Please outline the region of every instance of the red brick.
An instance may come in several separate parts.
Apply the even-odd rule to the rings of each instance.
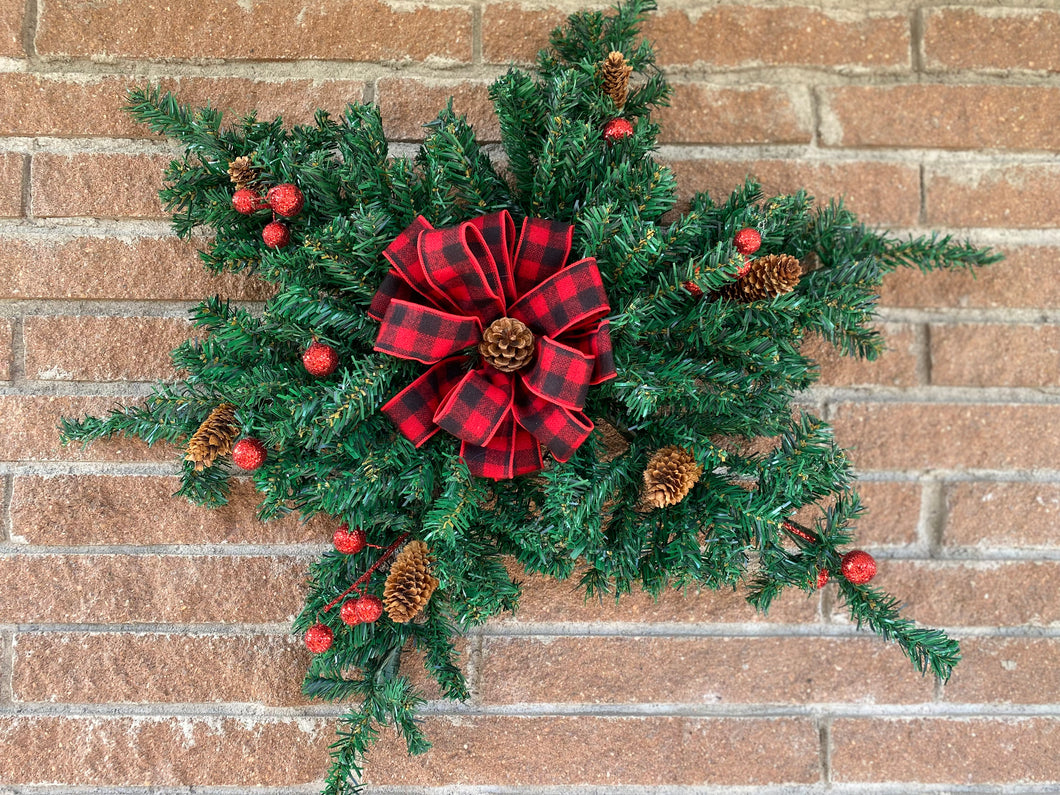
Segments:
[[[97,441],[85,450],[78,442],[63,447],[59,437],[59,422],[61,417],[80,418],[87,414],[101,416],[122,402],[119,397],[41,396],[3,395],[0,399],[0,414],[6,421],[0,425],[0,460],[9,461],[146,461],[174,460],[180,452],[163,442],[150,447],[138,440],[122,438]],[[125,405],[134,403],[136,398],[125,398]]]
[[[21,624],[34,623],[243,623],[288,622],[302,608],[306,561],[285,557],[241,556],[192,557],[159,555],[117,555],[14,554],[0,557],[0,622]]]
[[[979,9],[950,7],[924,10],[924,43],[925,65],[930,69],[964,69],[1060,71],[1060,54],[1055,46],[1060,34],[1060,12],[1046,9],[986,8]]]
[[[871,547],[907,545],[916,542],[921,503],[921,489],[917,483],[860,481],[856,486],[866,511],[856,523],[854,530],[858,545]],[[804,507],[794,514],[794,519],[805,526],[813,527],[818,520],[822,519],[825,508],[834,504],[834,500],[828,499],[814,505]]]
[[[795,193],[798,189],[806,189],[823,205],[833,198],[845,197],[846,204],[866,222],[909,226],[917,224],[920,202],[918,169],[914,166],[872,162],[820,163],[790,160],[724,161],[705,160],[668,161],[679,181],[679,199],[685,203],[694,192],[706,191],[719,202],[724,202],[735,188],[740,186],[748,175],[756,175],[761,183],[766,196]]]
[[[918,384],[917,365],[920,346],[916,338],[915,329],[911,324],[883,323],[877,325],[885,340],[886,349],[874,362],[854,356],[842,356],[833,345],[817,335],[811,336],[803,346],[802,353],[816,361],[820,365],[821,384],[837,386],[870,385],[899,386],[913,386]]]
[[[525,65],[534,64],[539,50],[548,46],[550,32],[565,22],[570,12],[556,7],[526,7],[516,2],[499,2],[486,5],[483,11],[482,28],[483,58],[487,63],[506,64],[512,61]]]
[[[725,144],[754,144],[809,143],[812,133],[808,98],[799,90],[786,90],[775,86],[755,85],[737,87],[699,84],[675,84],[670,106],[659,110],[654,120],[663,127],[658,140],[663,143]]]
[[[1026,469],[1035,467],[1052,468],[1060,455],[1060,407],[1048,405],[968,404],[873,404],[839,403],[832,420],[839,446],[852,450],[852,460],[859,469],[874,470],[949,468]]]
[[[487,704],[557,703],[570,702],[597,704],[654,703],[713,704],[717,703],[800,704],[826,702],[914,703],[933,700],[933,681],[915,674],[898,648],[875,639],[771,638],[566,638],[514,638],[486,637],[479,666],[479,697]]]
[[[454,112],[465,115],[474,128],[479,141],[500,141],[499,123],[488,95],[488,82],[462,81],[457,82],[403,78],[382,78],[377,82],[376,101],[379,106],[387,138],[393,140],[421,141],[425,132],[423,125],[433,120],[452,96]]]
[[[426,755],[409,758],[402,742],[388,729],[366,770],[366,782],[376,785],[436,787],[441,784],[505,787],[523,786],[564,788],[577,786],[738,784],[813,783],[819,782],[818,733],[810,719],[625,717],[462,717],[427,719],[424,726],[435,747]]]
[[[1060,326],[1023,324],[935,324],[931,326],[932,383],[940,385],[977,386],[1045,387],[1060,385],[1060,375],[1056,367],[1060,354]]]
[[[0,56],[21,57],[25,55],[22,43],[22,30],[24,22],[24,16],[25,4],[20,0],[0,0]]]
[[[242,6],[217,0],[180,0],[161,6],[149,2],[130,6],[118,0],[83,1],[43,6],[36,41],[37,52],[48,56],[152,58],[219,58],[256,61],[316,59],[367,62],[440,59],[470,63],[472,14],[469,8],[393,5],[379,0],[331,0],[302,8],[279,0],[265,0]]]
[[[833,782],[915,782],[919,784],[963,785],[1006,782],[1035,783],[1060,781],[1060,722],[1051,718],[982,719],[978,718],[875,718],[871,719],[838,719],[833,722],[831,764]]]
[[[932,226],[963,227],[1053,228],[1060,213],[1060,166],[1040,164],[1031,166],[1006,166],[979,168],[959,167],[943,168],[927,167],[925,177],[925,201],[928,224]]]
[[[159,300],[196,300],[208,295],[218,294],[236,300],[262,300],[272,294],[271,286],[242,274],[213,275],[202,266],[192,244],[179,241],[175,237],[124,239],[81,236],[58,240],[32,236],[5,235],[0,238],[0,298],[37,298]]]
[[[14,538],[29,544],[76,546],[100,544],[282,544],[321,542],[329,540],[337,522],[321,515],[306,524],[293,515],[265,523],[254,518],[261,497],[249,480],[233,478],[229,503],[220,509],[207,509],[173,495],[181,485],[179,477],[87,475],[59,475],[55,476],[15,476],[11,501],[11,519]]]
[[[16,153],[5,153],[0,155],[0,217],[22,217],[22,189],[23,155]]]
[[[1060,259],[1060,248],[1039,246],[1022,246],[998,249],[1006,256],[1002,262],[971,272],[966,270],[944,271],[925,274],[915,270],[904,270],[886,277],[881,293],[881,303],[887,306],[986,308],[1021,307],[1060,308],[1060,280],[1052,278],[1057,264]]]
[[[0,380],[9,380],[11,377],[11,370],[13,355],[12,347],[13,335],[13,322],[9,320],[0,320]]]
[[[601,599],[587,599],[577,585],[578,575],[565,582],[539,575],[524,575],[514,563],[514,577],[522,583],[523,592],[515,615],[506,614],[494,620],[511,625],[530,624],[544,622],[590,622],[594,624],[613,622],[634,623],[678,623],[682,624],[737,623],[768,621],[787,623],[817,623],[819,599],[816,595],[808,597],[803,592],[788,592],[774,603],[767,617],[758,613],[746,602],[744,593],[726,589],[718,591],[665,591],[656,602],[650,594],[637,590],[623,596],[617,604],[613,596],[605,596]]]
[[[320,107],[339,117],[348,102],[363,101],[364,81],[334,80],[317,81],[302,79],[275,81],[240,78],[206,78],[186,77],[161,80],[120,76],[80,76],[75,81],[60,75],[9,73],[0,76],[0,134],[24,136],[88,137],[97,136],[146,138],[154,136],[147,126],[136,124],[122,109],[127,102],[126,92],[131,88],[153,83],[174,94],[180,102],[198,107],[209,105],[224,112],[227,119],[239,118],[256,109],[260,119],[269,119],[281,114],[287,124],[312,124],[314,111]],[[92,113],[86,114],[84,108],[93,108]]]
[[[1060,641],[1054,638],[990,638],[966,638],[961,641],[962,659],[944,690],[944,700],[957,702],[1034,704],[1051,700],[1051,695],[1060,692],[1060,668],[1055,665],[1060,649]]]
[[[827,146],[862,147],[921,147],[935,149],[972,149],[991,148],[1045,150],[1060,148],[1060,131],[1053,121],[1060,113],[1060,89],[1028,86],[965,86],[919,84],[895,86],[850,86],[826,89],[821,141]]]
[[[63,633],[25,633],[16,636],[13,686],[16,702],[49,701],[67,703],[170,703],[243,702],[287,706],[309,702],[301,693],[301,684],[310,655],[299,639],[289,635],[207,636],[146,633]]]
[[[664,66],[703,64],[716,67],[765,66],[793,66],[861,68],[875,70],[908,70],[910,65],[910,36],[908,20],[904,14],[865,14],[858,12],[839,14],[807,7],[758,7],[739,5],[723,5],[687,11],[675,10],[652,15],[645,27],[645,36],[657,43],[659,63]]]
[[[144,317],[39,316],[25,318],[24,325],[27,377],[49,380],[76,381],[134,381],[173,380],[177,375],[170,358],[170,351],[194,334],[192,325],[184,319]]]
[[[995,547],[1060,547],[1060,538],[1056,531],[1060,514],[1060,485],[1050,483],[974,482],[949,484],[946,488],[946,501],[947,513],[944,541],[947,545]]]
[[[903,614],[926,626],[1045,626],[1060,621],[1060,569],[1056,562],[970,562],[964,563],[880,560],[877,577],[872,582],[903,602]],[[844,607],[837,607],[833,616],[840,620],[847,614]]]
[[[316,782],[324,776],[328,765],[327,745],[334,739],[333,720],[300,717],[287,719],[208,717],[0,717],[0,739],[6,750],[0,757],[0,779],[9,784],[132,786],[216,786],[233,785],[238,787],[295,785]]]
[[[166,156],[111,154],[88,154],[66,155],[41,153],[34,156],[32,168],[32,211],[36,217],[166,218],[158,193],[162,185],[163,170],[173,158]]]

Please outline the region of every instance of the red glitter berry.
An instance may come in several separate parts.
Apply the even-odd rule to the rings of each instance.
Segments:
[[[845,554],[842,559],[842,575],[853,584],[858,585],[867,583],[874,577],[877,571],[877,565],[872,556],[861,550],[854,550]]]
[[[734,244],[738,252],[745,255],[751,254],[757,251],[761,245],[761,236],[758,231],[752,228],[745,228],[738,231],[734,237]]]
[[[262,232],[262,238],[268,248],[278,249],[282,248],[289,244],[290,240],[290,232],[286,225],[277,221],[273,221],[266,225]]]
[[[633,134],[633,125],[627,120],[623,118],[616,118],[607,122],[603,130],[603,135],[606,141],[612,143],[627,138]]]
[[[264,462],[266,458],[266,449],[262,442],[254,438],[248,437],[239,440],[232,449],[232,461],[239,467],[247,471],[253,471],[259,468]]]
[[[349,530],[348,525],[344,523],[333,533],[333,543],[337,551],[344,554],[356,554],[365,548],[367,542],[364,530],[360,528],[356,528]]]
[[[366,595],[357,601],[356,611],[359,618],[362,623],[372,623],[378,620],[382,616],[384,608],[382,600],[378,597],[373,595]]]
[[[361,600],[357,598],[346,600],[342,605],[340,611],[340,618],[345,624],[353,626],[362,622],[359,612],[359,605]]]
[[[299,214],[304,205],[304,195],[296,185],[289,183],[284,183],[270,188],[266,197],[268,206],[279,215],[290,218]]]
[[[306,370],[311,376],[322,377],[332,374],[338,367],[338,355],[332,347],[322,343],[314,342],[302,353],[302,360]]]
[[[306,646],[312,653],[317,654],[324,652],[331,647],[333,640],[333,631],[325,625],[318,623],[308,629],[304,636],[304,642]]]
[[[255,191],[250,189],[240,189],[235,192],[232,199],[232,206],[238,212],[245,215],[249,215],[268,207],[268,202]]]
[[[830,577],[829,573],[827,569],[823,569],[818,572],[816,583],[818,589],[822,588],[829,582]]]
[[[683,282],[683,287],[696,299],[700,299],[703,295],[702,289],[692,281]]]

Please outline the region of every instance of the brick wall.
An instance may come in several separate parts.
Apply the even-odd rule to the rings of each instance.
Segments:
[[[804,186],[822,197],[843,194],[867,221],[901,230],[952,229],[1004,250],[1009,259],[980,276],[897,274],[886,284],[881,315],[892,349],[874,366],[824,358],[824,383],[808,397],[854,451],[871,512],[859,533],[881,564],[880,584],[907,601],[910,615],[962,637],[966,659],[945,687],[916,676],[896,648],[856,633],[837,611],[831,588],[810,600],[792,593],[763,618],[730,593],[628,599],[619,607],[584,604],[563,585],[531,580],[519,615],[495,622],[466,642],[474,698],[465,707],[431,701],[426,720],[437,749],[410,762],[387,737],[368,769],[383,793],[731,792],[972,793],[1047,791],[1060,779],[1060,467],[1060,281],[1054,276],[1060,252],[1060,15],[1053,0],[974,1],[950,6],[931,0],[823,0],[816,4],[666,0],[648,29],[677,88],[659,153],[679,174],[684,194],[700,187],[726,193],[751,170],[775,193]],[[112,0],[0,0],[0,478],[0,793],[233,792],[316,793],[338,708],[306,703],[297,688],[307,657],[286,630],[300,603],[304,565],[324,547],[327,525],[253,521],[254,493],[241,485],[231,506],[211,513],[174,500],[174,452],[124,442],[64,450],[57,443],[56,419],[144,395],[152,379],[171,377],[165,353],[185,335],[188,303],[215,291],[251,303],[265,294],[253,280],[205,276],[190,248],[172,239],[155,194],[170,147],[129,122],[119,110],[126,87],[157,79],[188,100],[306,120],[317,105],[338,111],[348,99],[377,101],[400,152],[422,137],[421,126],[452,93],[488,140],[498,138],[485,87],[512,59],[525,63],[576,2],[321,0],[306,6],[272,0],[174,0],[166,4]]]

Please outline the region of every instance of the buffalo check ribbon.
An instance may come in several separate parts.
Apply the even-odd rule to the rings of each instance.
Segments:
[[[381,322],[374,349],[401,358],[428,364],[428,370],[387,402],[382,409],[404,436],[419,447],[441,429],[461,440],[461,455],[474,475],[496,479],[511,478],[543,468],[542,445],[559,461],[566,461],[593,431],[593,424],[583,411],[589,388],[616,376],[606,315],[610,311],[601,275],[593,257],[569,263],[574,228],[565,223],[539,218],[524,219],[519,234],[509,212],[503,211],[437,230],[421,215],[383,253],[392,266],[371,303],[368,315]],[[501,372],[485,360],[463,353],[478,346],[484,331],[494,320],[507,317],[521,321],[534,334],[534,359],[516,372]]]

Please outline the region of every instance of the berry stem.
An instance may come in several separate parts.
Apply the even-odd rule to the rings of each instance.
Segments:
[[[327,612],[351,592],[357,589],[362,585],[367,582],[373,572],[379,568],[410,535],[410,533],[404,533],[388,547],[372,566],[347,589],[334,599],[324,608],[323,612]]]
[[[809,530],[790,521],[786,521],[782,524],[782,528],[790,534],[800,538],[809,543],[814,544],[818,543],[820,539],[816,534]]]

